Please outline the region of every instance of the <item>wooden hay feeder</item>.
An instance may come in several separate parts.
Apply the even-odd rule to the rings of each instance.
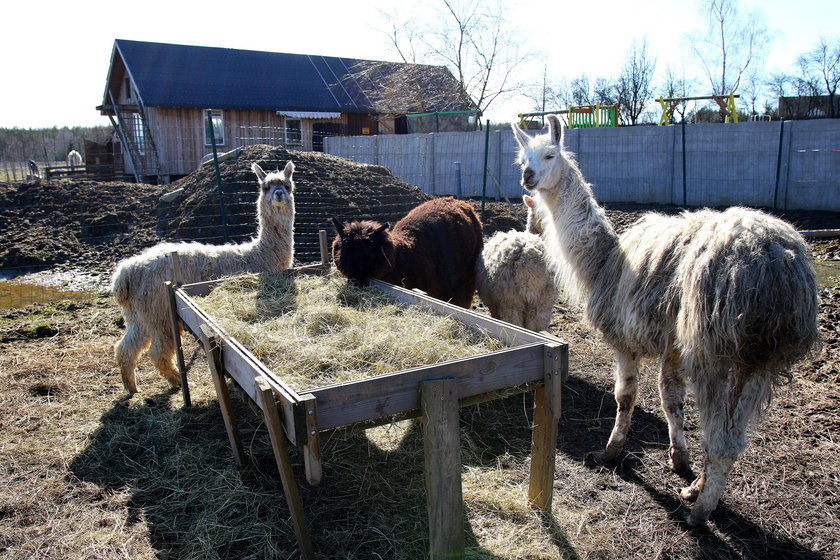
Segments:
[[[178,286],[176,265],[176,284],[169,287],[174,319],[199,339],[204,346],[234,456],[240,465],[247,463],[224,378],[227,374],[262,410],[303,558],[315,557],[288,451],[289,444],[297,447],[303,456],[307,481],[316,485],[322,480],[320,435],[328,430],[355,425],[371,426],[399,417],[423,416],[423,429],[430,557],[457,557],[464,553],[463,511],[458,414],[458,407],[527,391],[534,391],[534,424],[532,430],[532,457],[529,487],[529,503],[545,512],[551,507],[557,432],[561,403],[561,389],[568,367],[567,344],[547,334],[540,334],[437,300],[415,290],[408,290],[372,279],[371,284],[403,303],[418,305],[481,329],[508,346],[500,351],[298,392],[276,375],[237,340],[229,336],[194,299],[207,295],[220,281]],[[289,275],[329,273],[330,265],[326,255],[326,235],[322,232],[322,263],[289,269]],[[178,328],[174,329],[186,405],[190,401]]]

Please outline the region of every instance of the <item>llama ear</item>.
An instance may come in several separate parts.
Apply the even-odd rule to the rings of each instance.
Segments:
[[[291,179],[293,173],[295,169],[295,167],[292,161],[288,161],[284,169],[284,172],[286,179]]]
[[[254,172],[258,179],[260,183],[264,182],[266,175],[265,171],[255,162],[251,166],[252,171]]]
[[[523,202],[526,206],[530,208],[534,208],[534,201],[532,197],[524,193],[523,198]]]
[[[563,128],[561,123],[559,119],[556,115],[549,115],[547,118],[549,126],[549,134],[551,139],[553,143],[559,147],[562,147]]]
[[[343,233],[343,228],[344,230],[342,223],[335,217],[331,217],[331,221],[336,232],[339,236]]]
[[[520,147],[525,148],[529,140],[529,136],[525,132],[520,129],[516,123],[511,123],[511,127],[514,133],[515,138]]]

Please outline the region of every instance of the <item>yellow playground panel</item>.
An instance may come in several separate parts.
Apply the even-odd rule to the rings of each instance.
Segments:
[[[667,98],[660,97],[659,102],[662,108],[659,125],[668,125],[674,110],[678,104],[684,101],[709,100],[714,100],[725,115],[725,122],[738,122],[738,116],[734,100],[740,96],[731,93],[728,95],[717,95],[694,97],[689,97]]]

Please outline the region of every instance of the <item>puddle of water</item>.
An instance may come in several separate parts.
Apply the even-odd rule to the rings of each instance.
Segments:
[[[840,261],[832,261],[814,260],[814,266],[817,277],[818,287],[823,288],[840,284]]]
[[[63,290],[58,287],[12,281],[0,280],[0,309],[19,308],[35,303],[46,303],[59,300],[83,300],[92,299],[97,293],[93,291],[83,291]]]

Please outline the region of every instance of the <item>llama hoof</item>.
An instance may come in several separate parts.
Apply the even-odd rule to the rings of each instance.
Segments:
[[[691,467],[688,453],[685,451],[669,450],[669,456],[668,465],[671,471],[682,477],[689,478],[695,478]]]
[[[606,467],[612,467],[616,465],[618,457],[618,453],[608,451],[608,450],[592,451],[586,455],[586,460],[599,466]]]
[[[690,484],[692,485],[682,488],[679,492],[680,497],[688,501],[695,501],[700,493],[700,490],[698,486],[694,484]]]
[[[706,526],[708,521],[708,515],[703,515],[701,514],[695,515],[697,511],[693,510],[685,516],[685,520],[686,524],[692,528],[701,528]]]

